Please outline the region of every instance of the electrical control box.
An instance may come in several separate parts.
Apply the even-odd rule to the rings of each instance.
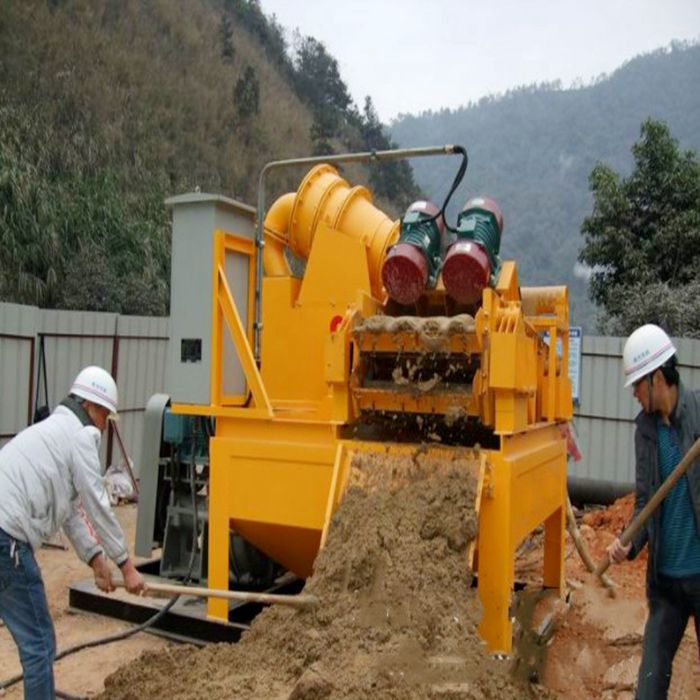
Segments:
[[[213,306],[212,272],[215,236],[218,231],[249,241],[254,241],[255,208],[224,196],[195,192],[168,198],[165,203],[172,213],[172,236],[169,363],[167,377],[167,389],[173,403],[209,405],[211,401],[211,343]],[[226,278],[244,328],[248,327],[254,312],[250,307],[250,257],[243,252],[227,252],[225,266]],[[246,394],[245,378],[230,338],[224,338],[225,360],[223,369],[225,394],[233,396],[242,396]]]

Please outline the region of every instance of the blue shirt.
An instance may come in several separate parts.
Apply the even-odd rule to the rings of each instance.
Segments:
[[[661,504],[661,539],[659,553],[658,571],[663,575],[674,578],[678,578],[700,574],[700,539],[697,530],[689,490],[687,476],[684,474]],[[680,450],[677,432],[673,426],[664,424],[659,418],[657,425],[658,444],[657,445],[659,466],[661,479],[665,480],[681,460]]]

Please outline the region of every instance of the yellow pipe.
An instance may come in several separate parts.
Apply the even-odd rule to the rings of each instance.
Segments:
[[[265,220],[266,245],[263,259],[265,274],[287,274],[280,265],[280,247],[288,245],[294,254],[304,259],[308,258],[318,226],[322,223],[351,237],[360,238],[367,251],[367,258],[372,294],[380,300],[383,296],[381,277],[381,267],[388,248],[398,240],[400,221],[393,221],[372,204],[371,193],[364,187],[350,187],[334,168],[326,164],[320,164],[311,169],[302,182],[297,193],[288,193],[274,203]]]
[[[550,286],[548,287],[521,287],[522,308],[523,312],[526,316],[560,315],[568,319],[568,291],[566,286]]]
[[[296,196],[295,193],[287,193],[276,200],[265,218],[264,227],[263,269],[266,276],[287,276],[291,274],[288,262],[283,251],[287,245],[287,231],[292,210]]]

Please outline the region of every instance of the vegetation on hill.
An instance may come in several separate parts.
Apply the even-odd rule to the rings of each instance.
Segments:
[[[259,171],[268,160],[313,154],[391,148],[395,139],[402,147],[454,143],[465,145],[470,155],[469,171],[447,214],[454,221],[460,204],[475,193],[491,194],[506,214],[501,255],[518,260],[523,284],[569,284],[573,323],[594,331],[596,311],[586,292],[589,271],[577,262],[583,241],[581,228],[594,203],[586,181],[598,161],[623,174],[631,170],[630,149],[646,117],[664,121],[683,148],[700,149],[700,94],[696,84],[700,69],[700,45],[678,45],[637,58],[591,85],[565,90],[557,84],[523,87],[461,108],[402,117],[386,132],[369,97],[360,108],[352,102],[334,56],[315,38],[296,35],[290,47],[279,24],[262,11],[257,0],[9,0],[0,4],[0,299],[46,306],[155,314],[167,313],[169,273],[169,218],[162,201],[170,195],[199,188],[254,203]],[[369,167],[349,166],[343,171],[352,181],[369,184],[380,206],[396,216],[420,193],[406,161]],[[412,160],[421,189],[438,203],[443,200],[455,173],[452,158]],[[268,197],[296,188],[301,172],[289,170],[277,173],[269,185]]]
[[[640,124],[649,117],[665,122],[682,147],[700,150],[700,90],[696,89],[700,70],[700,45],[679,44],[633,59],[609,76],[602,76],[589,86],[563,90],[559,84],[533,85],[488,98],[460,109],[429,112],[416,116],[404,115],[391,125],[391,136],[403,147],[459,142],[467,148],[470,158],[469,170],[448,214],[455,218],[460,205],[475,194],[488,194],[496,199],[504,212],[505,222],[501,251],[503,257],[517,259],[522,285],[568,284],[573,323],[592,333],[596,330],[596,309],[588,297],[587,274],[576,261],[583,242],[581,231],[584,218],[592,211],[593,199],[588,187],[588,177],[599,160],[618,172],[628,173],[633,165],[629,150],[639,135]],[[446,159],[423,159],[412,162],[417,181],[425,192],[439,201],[452,178],[452,164]]]
[[[388,148],[391,143],[370,106],[361,113],[350,99],[334,58],[312,37],[299,37],[292,51],[277,23],[263,13],[255,0],[10,0],[0,6],[0,300],[58,307],[156,314],[167,313],[169,273],[169,220],[162,201],[170,195],[199,188],[254,202],[260,168],[269,160],[336,151]],[[409,166],[351,170],[353,180],[369,181],[382,204],[396,213],[418,193]],[[300,172],[286,170],[271,183],[271,194],[296,188]]]
[[[651,322],[660,325],[673,335],[700,338],[700,162],[695,152],[689,150],[681,153],[666,124],[648,120],[642,126],[640,140],[633,146],[634,168],[628,178],[622,178],[604,163],[597,164],[589,178],[594,199],[593,213],[584,220],[582,229],[585,241],[579,258],[591,268],[591,295],[605,310],[604,327],[610,334],[627,335],[640,325]]]

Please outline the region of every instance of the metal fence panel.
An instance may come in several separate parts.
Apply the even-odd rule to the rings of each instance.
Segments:
[[[140,450],[143,412],[150,396],[165,389],[166,352],[169,333],[169,319],[161,318],[117,316],[117,314],[39,309],[35,307],[0,303],[0,377],[3,400],[0,404],[0,445],[29,424],[36,406],[47,404],[52,409],[65,397],[76,374],[86,365],[95,364],[104,367],[115,376],[120,395],[121,433],[135,463],[139,463],[137,450]],[[121,461],[111,430],[102,439],[101,456],[104,464]]]
[[[120,413],[119,430],[137,473],[141,462],[141,453],[144,409],[150,397],[155,393],[165,392],[169,325],[167,318],[127,317],[120,316],[117,323],[118,343],[118,359],[115,373],[118,379],[120,394]],[[114,446],[111,462],[122,461]]]
[[[44,337],[45,355],[47,370],[48,397],[52,408],[66,396],[73,379],[83,367],[93,364],[112,370],[112,355],[117,314],[69,311],[43,310],[40,334]]]
[[[14,304],[0,303],[0,397],[0,447],[29,423],[32,413],[34,386],[33,364],[35,349],[35,337],[38,320],[38,309]]]

